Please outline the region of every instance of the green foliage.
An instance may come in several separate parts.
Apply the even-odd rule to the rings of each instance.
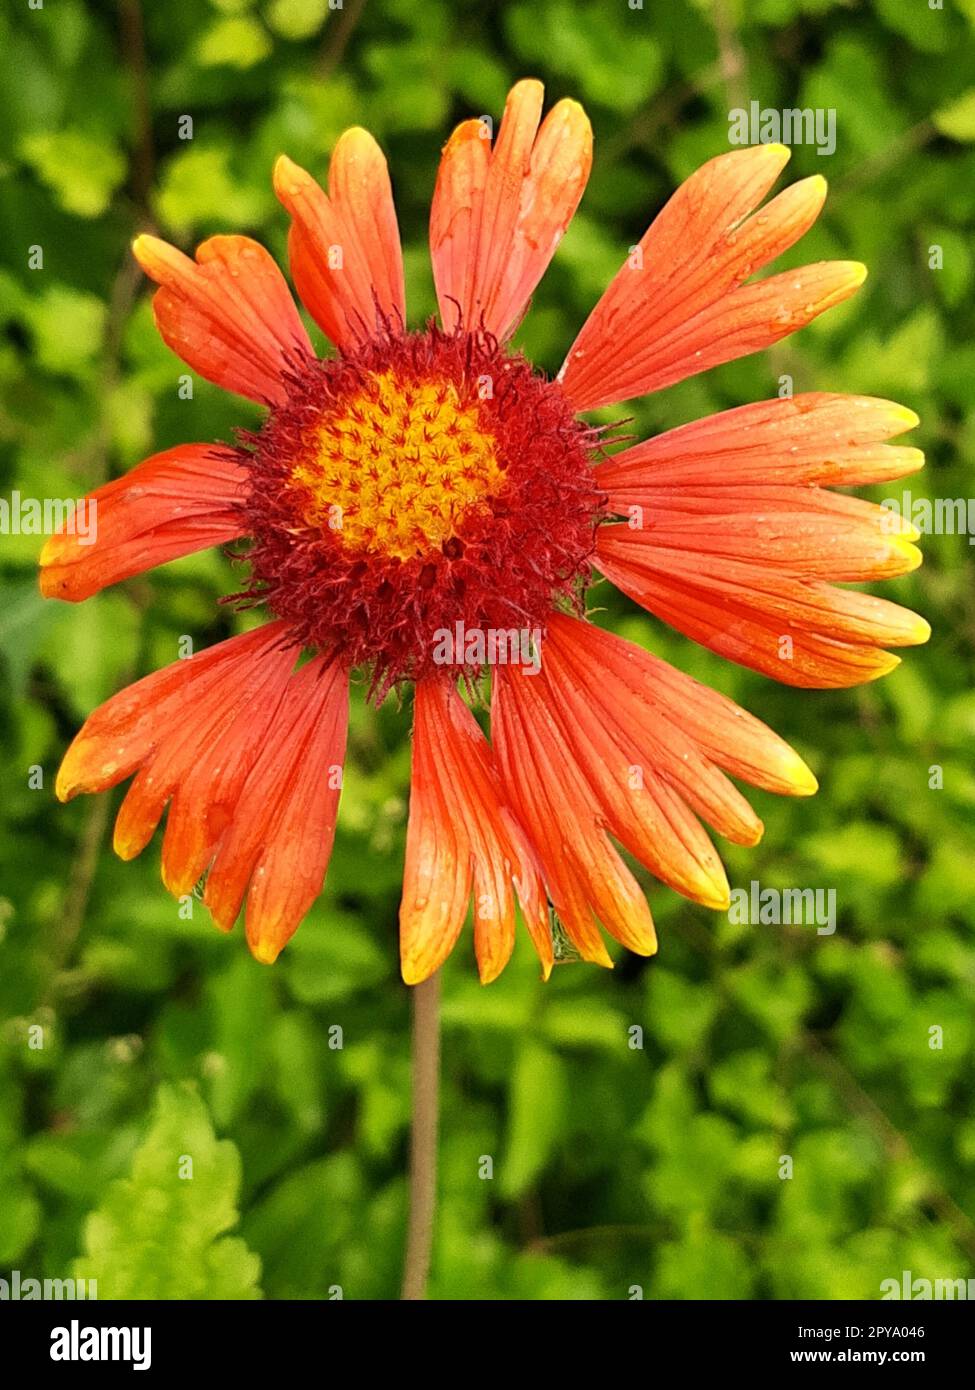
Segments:
[[[281,150],[324,177],[330,147],[349,124],[373,129],[389,158],[404,242],[411,321],[435,308],[425,237],[439,151],[454,121],[501,110],[508,83],[528,73],[587,105],[595,130],[595,166],[583,203],[517,337],[528,353],[554,372],[599,293],[679,179],[728,145],[728,110],[739,104],[836,107],[836,153],[796,148],[789,178],[826,172],[832,189],[822,219],[784,263],[856,257],[871,268],[862,294],[779,346],[626,407],[640,437],[793,386],[889,395],[917,409],[930,469],[873,497],[973,496],[975,350],[971,316],[975,204],[975,0],[934,9],[904,0],[758,0],[713,6],[555,0],[487,7],[395,0],[330,10],[323,0],[221,0],[141,6],[146,56],[112,0],[49,0],[42,10],[5,5],[0,22],[0,495],[76,498],[151,452],[188,440],[230,439],[257,411],[196,379],[191,401],[178,394],[182,365],[160,342],[128,242],[149,227],[187,249],[214,231],[245,231],[285,257],[287,220],[270,191],[270,167]],[[702,652],[600,585],[591,594],[602,621],[739,701],[796,745],[822,781],[819,796],[801,802],[754,795],[767,832],[755,850],[720,844],[732,883],[835,889],[838,930],[736,924],[647,881],[662,948],[651,963],[617,956],[614,972],[566,963],[544,987],[526,941],[498,983],[477,984],[468,932],[445,970],[440,1204],[431,1294],[443,1298],[617,1299],[629,1297],[877,1297],[882,1278],[964,1276],[975,1258],[972,991],[975,982],[974,553],[965,536],[930,536],[924,569],[885,590],[932,621],[934,639],[881,684],[843,693],[786,690]],[[396,924],[409,780],[409,707],[354,704],[341,821],[325,893],[273,971],[250,960],[240,936],[216,933],[197,899],[183,912],[159,883],[159,837],[134,864],[112,857],[110,824],[122,791],[60,807],[52,796],[56,766],[82,718],[116,688],[174,659],[183,635],[202,648],[241,627],[221,598],[238,587],[238,574],[219,553],[189,557],[75,607],[41,601],[34,578],[39,537],[0,534],[0,1272],[98,1277],[100,1296],[258,1297],[281,1298],[394,1297],[400,1280],[410,1096],[407,992],[397,978]]]
[[[938,130],[956,140],[968,142],[975,140],[975,88],[934,113],[932,119]]]
[[[41,179],[50,187],[65,210],[82,217],[96,217],[104,213],[114,192],[124,179],[126,164],[119,150],[79,131],[70,129],[62,131],[41,131],[23,138],[20,151],[24,160],[34,168]]]
[[[231,1142],[217,1140],[204,1104],[192,1090],[163,1087],[158,1094],[149,1131],[134,1155],[131,1177],[112,1182],[98,1208],[86,1219],[84,1230],[85,1252],[74,1264],[74,1278],[97,1281],[100,1297],[151,1299],[252,1299],[258,1297],[259,1261],[240,1239],[223,1234],[238,1223],[237,1199],[241,1181],[240,1156]]]

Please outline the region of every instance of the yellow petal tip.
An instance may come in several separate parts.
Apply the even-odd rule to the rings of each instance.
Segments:
[[[920,567],[923,562],[923,553],[911,542],[920,538],[920,533],[916,533],[911,539],[903,538],[896,539],[904,541],[899,548],[904,556],[906,565],[902,573],[911,573]]]
[[[902,453],[899,459],[898,476],[905,476],[921,470],[925,465],[925,453],[920,449],[909,446],[901,446]]]
[[[141,267],[148,272],[148,264],[158,256],[158,248],[166,245],[159,239],[147,233],[141,233],[134,238],[131,243],[131,252]]]
[[[254,959],[261,964],[270,965],[275,963],[283,947],[265,939],[257,941],[248,941],[249,948]]]
[[[277,198],[287,207],[287,200],[298,196],[312,181],[311,176],[288,156],[282,153],[276,159],[272,169],[272,185]]]
[[[38,556],[38,563],[42,568],[55,562],[57,558],[57,552],[59,544],[63,538],[59,535],[55,534],[50,536],[45,541]]]
[[[434,971],[427,963],[411,958],[401,958],[401,976],[405,984],[412,987],[423,983]]]
[[[877,668],[863,679],[867,682],[872,682],[882,678],[894,671],[902,662],[902,658],[894,653],[890,652],[884,652],[879,655],[884,659],[878,661]]]
[[[797,755],[787,774],[790,786],[790,794],[797,796],[812,796],[819,792],[819,781],[804,761]]]
[[[369,131],[362,126],[354,125],[344,130],[336,143],[335,150],[341,145],[365,145],[371,150],[378,147],[375,139]]]
[[[891,413],[894,419],[903,426],[904,430],[910,430],[916,428],[920,422],[920,418],[917,413],[908,407],[895,403],[892,408]]]
[[[932,631],[930,624],[920,615],[914,615],[914,621],[911,625],[910,634],[910,645],[920,645],[925,643],[930,639]]]

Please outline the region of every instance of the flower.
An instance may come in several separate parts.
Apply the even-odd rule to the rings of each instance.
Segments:
[[[702,820],[735,844],[756,844],[763,826],[730,777],[791,796],[815,792],[813,774],[779,737],[725,698],[584,617],[593,569],[659,618],[727,658],[794,686],[844,687],[884,675],[899,659],[884,649],[926,641],[925,621],[888,601],[833,585],[899,576],[919,564],[915,532],[886,510],[828,488],[890,480],[922,466],[919,451],[885,442],[918,423],[912,412],[884,400],[817,393],[744,405],[608,454],[609,435],[578,418],[768,346],[854,293],[866,275],[859,263],[829,262],[752,280],[811,226],[824,202],[825,180],[807,177],[760,207],[789,157],[780,144],[741,149],[710,160],[676,191],[595,307],[553,381],[506,347],[579,202],[591,167],[591,127],[578,103],[561,100],[541,122],[543,87],[529,79],[511,90],[496,142],[478,119],[459,125],[443,151],[431,212],[431,251],[442,326],[407,332],[400,243],[386,160],[365,130],[350,129],[334,147],[327,192],[285,156],[274,167],[274,190],[291,216],[290,267],[301,300],[338,355],[318,359],[282,275],[267,252],[245,236],[213,236],[191,258],[152,236],[137,237],[133,252],[158,287],[153,308],[161,336],[200,376],[267,406],[265,424],[232,447],[190,443],[153,456],[97,492],[97,544],[60,533],[42,551],[42,592],[74,601],[179,555],[249,537],[251,577],[238,602],[267,604],[272,621],[148,676],[97,709],[68,749],[56,783],[59,798],[104,790],[135,774],[116,821],[115,848],[126,860],[146,847],[168,803],[161,876],[173,894],[186,894],[206,874],[204,899],[219,927],[231,929],[246,897],[246,939],[258,960],[273,962],[322,888],[336,826],[352,668],[366,668],[376,699],[403,682],[415,683],[412,778],[400,923],[403,978],[416,984],[437,969],[455,944],[473,899],[474,944],[482,980],[498,976],[514,946],[515,892],[547,977],[554,961],[553,921],[583,959],[611,965],[600,928],[644,956],[657,949],[649,904],[614,841],[676,891],[717,910],[729,905],[728,881]],[[491,672],[491,744],[463,697]]]

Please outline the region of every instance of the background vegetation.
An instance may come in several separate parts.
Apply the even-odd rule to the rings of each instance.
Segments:
[[[649,432],[776,391],[783,372],[797,387],[885,394],[917,408],[931,468],[907,485],[915,496],[965,497],[972,491],[974,347],[971,334],[975,168],[974,0],[759,0],[630,6],[623,0],[527,0],[484,6],[410,0],[267,0],[15,2],[0,18],[0,486],[4,495],[76,497],[151,452],[184,440],[225,438],[255,411],[200,381],[192,401],[177,399],[179,364],[154,334],[147,289],[127,251],[134,232],[152,227],[186,248],[216,230],[246,230],[283,256],[287,220],[270,192],[270,164],[281,150],[323,176],[333,141],[352,122],[374,130],[390,159],[405,245],[412,322],[434,310],[424,231],[440,146],[457,119],[501,110],[508,83],[530,73],[587,104],[596,131],[596,164],[587,195],[518,339],[552,371],[608,279],[679,179],[728,144],[728,110],[747,103],[836,108],[836,154],[796,149],[789,177],[825,171],[832,189],[825,215],[791,259],[862,258],[872,274],[862,294],[771,353],[720,369],[637,405],[637,429]],[[613,973],[571,963],[542,988],[525,942],[499,984],[478,986],[468,937],[445,970],[442,1195],[431,1293],[448,1298],[621,1299],[637,1284],[647,1297],[875,1297],[887,1276],[966,1277],[975,1258],[972,1002],[975,975],[973,563],[966,537],[930,537],[924,571],[887,590],[931,619],[935,637],[882,684],[850,692],[795,692],[719,662],[600,588],[593,596],[616,627],[739,700],[796,744],[821,778],[821,795],[801,804],[756,795],[768,832],[757,851],[726,850],[731,883],[836,888],[838,932],[737,925],[652,886],[663,949],[652,963],[625,957]],[[401,1264],[409,1093],[407,992],[397,977],[395,927],[408,787],[409,708],[354,709],[342,821],[325,895],[274,970],[254,964],[240,936],[215,933],[202,906],[186,921],[158,881],[158,841],[130,866],[109,852],[114,795],[57,807],[51,790],[59,758],[82,718],[121,684],[175,658],[182,633],[202,647],[230,634],[237,619],[216,601],[234,585],[221,555],[194,556],[74,608],[40,600],[35,584],[37,538],[2,535],[0,888],[0,1273],[97,1275],[101,1296],[325,1298],[394,1296]],[[173,1182],[174,1154],[194,1156],[195,1182]],[[28,270],[29,246],[44,247],[44,270]],[[478,1179],[479,1156],[494,1156],[494,1180]],[[794,1178],[779,1178],[780,1155],[792,1155]]]

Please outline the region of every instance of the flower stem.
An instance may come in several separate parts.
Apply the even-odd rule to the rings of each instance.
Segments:
[[[425,1299],[435,1222],[439,1091],[440,1024],[439,1018],[440,980],[438,972],[412,989],[413,1027],[412,1057],[413,1065],[413,1108],[410,1169],[408,1229],[401,1299],[406,1300]]]

